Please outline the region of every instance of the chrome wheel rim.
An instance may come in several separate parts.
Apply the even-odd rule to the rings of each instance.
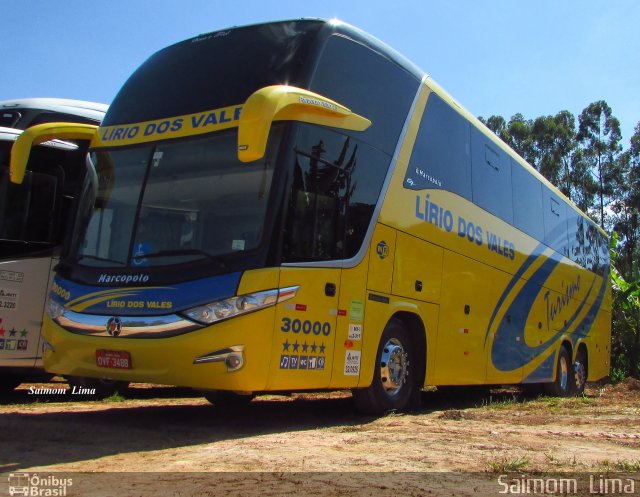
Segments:
[[[402,344],[397,338],[392,338],[384,345],[381,356],[380,363],[380,376],[383,388],[388,396],[392,397],[398,394],[407,380],[409,363],[408,359],[408,355],[404,349]]]

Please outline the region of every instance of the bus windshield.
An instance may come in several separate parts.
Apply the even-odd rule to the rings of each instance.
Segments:
[[[245,165],[238,161],[236,152],[237,130],[201,138],[132,148],[94,151],[91,156],[97,175],[97,195],[78,255],[78,263],[85,266],[102,267],[129,267],[177,265],[201,259],[210,259],[255,250],[262,240],[275,161],[267,155],[264,160]],[[271,136],[271,151],[277,150],[281,127],[275,126]]]

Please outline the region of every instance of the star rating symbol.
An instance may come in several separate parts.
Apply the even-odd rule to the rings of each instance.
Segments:
[[[5,332],[6,330],[2,327],[0,327],[0,336],[4,336],[3,337],[5,336]]]
[[[291,344],[290,344],[287,339],[283,344],[283,351],[288,351]]]
[[[17,336],[17,330],[14,328],[12,328],[9,332],[9,336],[13,337]]]
[[[311,345],[311,351],[312,353],[316,353],[316,352],[318,348],[318,347],[315,342]]]
[[[319,348],[320,348],[320,353],[323,354],[325,353],[325,348],[326,348],[324,344],[321,344]]]
[[[22,337],[26,337],[28,333],[26,329],[22,329],[24,330],[20,331],[20,336]]]
[[[302,350],[303,352],[307,352],[309,347],[309,346],[306,341],[305,342],[302,346]]]
[[[293,350],[294,352],[298,352],[298,350],[300,346],[300,344],[296,341],[294,345],[293,343]]]

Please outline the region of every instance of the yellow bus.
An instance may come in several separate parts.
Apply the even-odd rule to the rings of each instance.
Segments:
[[[360,30],[338,21],[297,20],[240,27],[201,35],[169,47],[150,57],[127,81],[110,106],[100,129],[91,136],[91,162],[95,170],[94,189],[68,258],[62,260],[51,292],[45,329],[45,368],[58,374],[186,386],[202,390],[211,401],[244,401],[261,392],[352,388],[357,407],[367,413],[412,408],[426,386],[544,383],[551,394],[566,396],[581,392],[586,382],[609,374],[611,303],[606,235],[547,181],[442,90],[430,77],[384,44]],[[19,181],[24,158],[37,136],[22,139],[12,162],[12,180]],[[60,125],[56,137],[66,137]]]

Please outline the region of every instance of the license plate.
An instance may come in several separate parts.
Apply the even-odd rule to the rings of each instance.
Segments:
[[[129,352],[125,351],[101,350],[96,350],[96,363],[98,367],[117,369],[131,369],[131,356]]]

